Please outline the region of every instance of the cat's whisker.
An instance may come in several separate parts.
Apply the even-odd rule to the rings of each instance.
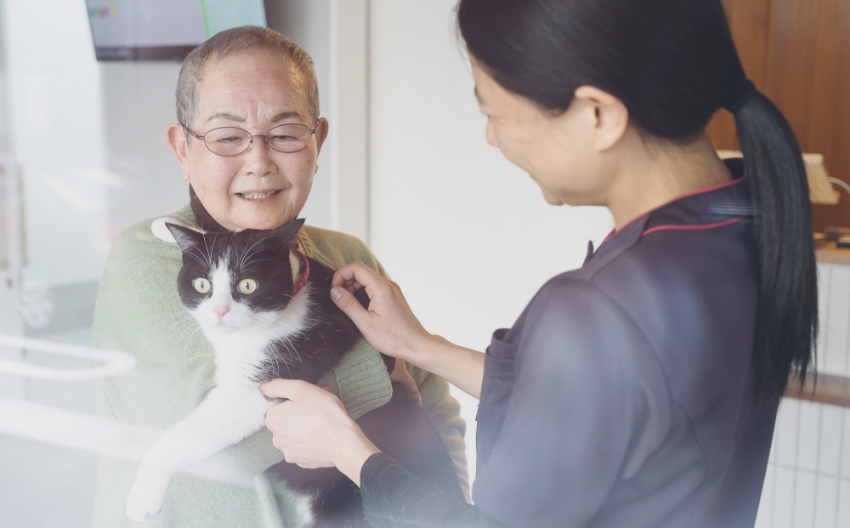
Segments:
[[[260,244],[264,241],[269,239],[271,237],[266,237],[261,239],[257,241],[245,250],[240,257],[239,262],[239,267],[241,268],[244,262],[250,258],[254,254],[249,254],[253,248]]]
[[[209,268],[209,263],[208,259],[205,259],[203,254],[198,255],[195,251],[191,251],[187,253],[187,255],[197,261],[202,267]]]

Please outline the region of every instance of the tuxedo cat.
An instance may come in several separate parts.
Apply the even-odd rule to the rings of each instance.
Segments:
[[[353,323],[330,301],[329,292],[333,271],[295,249],[293,238],[304,223],[300,218],[271,231],[245,230],[237,232],[203,233],[173,222],[169,219],[158,219],[151,228],[160,239],[177,242],[183,254],[183,265],[177,278],[180,301],[198,323],[216,353],[215,384],[196,410],[162,434],[143,458],[127,499],[127,517],[140,522],[160,512],[171,477],[185,465],[205,458],[249,436],[264,426],[265,411],[274,403],[259,392],[259,384],[277,378],[302,379],[315,384],[324,373],[335,367],[360,335]],[[416,474],[463,499],[453,463],[441,439],[413,396],[395,385],[391,402],[356,420],[376,446]],[[283,462],[267,470],[269,478],[286,481],[287,487],[308,500],[306,526],[366,526],[356,486],[336,469],[308,470]],[[389,372],[396,360],[384,356]]]

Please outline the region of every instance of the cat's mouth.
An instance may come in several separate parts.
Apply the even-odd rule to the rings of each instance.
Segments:
[[[254,201],[259,201],[267,199],[279,194],[283,190],[271,190],[273,191],[258,192],[236,193],[244,199]]]
[[[219,320],[211,323],[210,328],[216,332],[221,333],[227,334],[235,332],[238,328],[227,323],[223,322]]]

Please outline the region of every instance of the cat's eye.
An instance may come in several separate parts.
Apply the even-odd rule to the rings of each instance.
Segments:
[[[246,295],[249,295],[255,292],[257,288],[257,284],[255,280],[251,279],[244,279],[238,283],[238,288],[239,292]]]
[[[204,294],[208,293],[211,289],[211,285],[209,281],[205,278],[197,278],[192,281],[193,286],[197,292]]]

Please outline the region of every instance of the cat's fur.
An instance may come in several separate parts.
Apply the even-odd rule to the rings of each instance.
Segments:
[[[304,221],[299,219],[271,231],[244,230],[239,232],[204,233],[159,219],[151,228],[164,241],[173,237],[183,252],[183,265],[178,277],[178,288],[182,304],[197,321],[216,352],[215,385],[196,410],[162,434],[142,460],[128,498],[127,513],[131,519],[142,521],[161,510],[169,481],[177,471],[247,437],[263,427],[266,409],[273,404],[258,390],[258,384],[277,378],[301,379],[314,383],[326,372],[336,366],[360,335],[355,326],[331,301],[328,294],[333,271],[294,250],[292,240]],[[421,476],[462,497],[455,470],[442,441],[416,401],[403,390],[396,390],[390,403],[357,419],[367,435],[381,449]],[[308,470],[283,462],[268,470],[269,477],[286,481],[288,487],[310,498],[309,524],[316,526],[356,526],[363,522],[357,488],[336,469]],[[239,290],[239,283],[247,278],[253,280],[257,290],[247,293]],[[208,292],[197,291],[194,280],[208,280]],[[395,360],[384,357],[389,371]]]

